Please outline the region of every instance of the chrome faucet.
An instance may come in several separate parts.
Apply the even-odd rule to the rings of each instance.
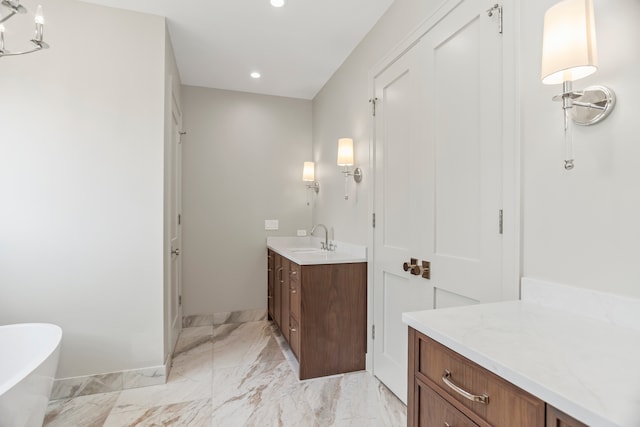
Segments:
[[[324,250],[331,250],[329,245],[328,238],[328,230],[326,226],[324,224],[318,223],[311,230],[310,234],[313,234],[315,230],[319,227],[323,227],[325,234],[325,241],[321,243],[321,249]]]

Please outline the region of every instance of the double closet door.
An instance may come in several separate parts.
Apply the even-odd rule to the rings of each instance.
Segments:
[[[406,403],[407,393],[407,327],[401,321],[402,312],[494,301],[502,299],[502,159],[503,151],[502,40],[498,25],[498,8],[491,13],[475,0],[459,1],[409,49],[374,77],[375,114],[374,147],[375,182],[374,198],[375,226],[373,233],[373,318],[375,330],[373,357],[373,373]]]

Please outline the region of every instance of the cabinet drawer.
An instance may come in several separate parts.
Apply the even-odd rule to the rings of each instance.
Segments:
[[[453,427],[478,427],[478,425],[470,420],[453,406],[442,398],[430,388],[418,382],[417,392],[418,394],[418,404],[420,409],[418,415],[417,426],[422,427],[442,427],[446,426]]]
[[[475,414],[493,426],[498,427],[510,427],[516,425],[522,427],[538,427],[544,425],[545,415],[545,403],[533,396],[435,341],[419,333],[415,333],[418,341],[415,346],[418,353],[416,369],[417,377],[428,382],[444,396],[448,396],[450,401],[455,402],[469,409]]]

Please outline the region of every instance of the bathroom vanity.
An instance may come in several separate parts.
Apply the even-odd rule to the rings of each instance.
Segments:
[[[640,402],[637,397],[640,374],[637,358],[640,353],[640,300],[548,283],[524,278],[522,282],[522,300],[403,314],[403,321],[409,326],[408,423],[410,427],[453,426],[512,427],[615,427],[640,426]]]
[[[318,241],[313,238],[282,238],[274,237],[267,240],[268,291],[267,295],[269,317],[277,325],[299,363],[299,376],[301,380],[365,369],[366,345],[366,307],[367,301],[366,278],[367,272],[366,249],[339,243],[336,251],[321,250]]]

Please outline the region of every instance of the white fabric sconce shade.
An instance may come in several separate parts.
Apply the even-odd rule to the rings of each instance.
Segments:
[[[303,181],[307,182],[311,182],[315,181],[315,166],[314,162],[304,162],[303,169],[303,175],[302,177]]]
[[[309,183],[306,185],[307,189],[312,189],[315,193],[319,193],[319,183],[315,179],[315,162],[304,162],[303,167],[302,181]],[[306,203],[309,205],[309,202]]]
[[[563,0],[547,10],[544,17],[544,28],[541,77],[544,84],[560,84],[566,81],[574,81],[596,72],[598,64],[594,12],[592,0]]]
[[[340,138],[338,141],[338,149],[337,166],[350,166],[354,165],[354,160],[353,139],[349,138]]]

